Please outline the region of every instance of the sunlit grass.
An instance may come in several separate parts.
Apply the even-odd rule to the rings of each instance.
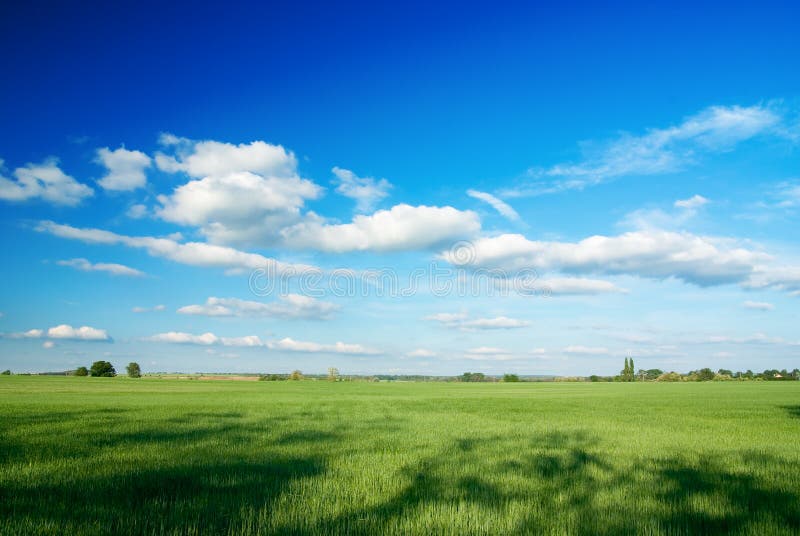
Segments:
[[[0,385],[0,534],[96,534],[119,533],[208,534],[453,533],[651,534],[702,533],[797,534],[800,527],[800,383],[608,384],[455,384],[191,381],[148,379],[2,377]]]

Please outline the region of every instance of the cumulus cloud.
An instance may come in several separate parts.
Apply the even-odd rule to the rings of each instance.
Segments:
[[[757,105],[749,107],[735,106],[711,106],[671,127],[651,129],[640,135],[624,134],[610,142],[602,143],[583,143],[584,158],[576,163],[561,163],[545,169],[530,169],[528,175],[534,182],[519,188],[506,191],[504,195],[511,196],[548,194],[571,189],[579,189],[623,176],[643,176],[663,174],[680,170],[694,163],[704,154],[728,151],[740,143],[760,135],[770,134],[777,136],[783,135],[780,127],[783,119],[779,111],[770,106]]]
[[[41,221],[35,230],[63,238],[77,240],[85,243],[111,245],[118,244],[137,249],[144,249],[151,256],[165,258],[174,262],[191,266],[223,268],[234,270],[246,270],[263,269],[275,274],[295,274],[318,270],[308,265],[284,263],[258,254],[244,252],[233,248],[199,242],[181,243],[171,238],[143,237],[133,237],[99,229],[87,228],[78,228],[49,221]]]
[[[516,222],[520,221],[520,216],[510,205],[493,195],[489,193],[471,189],[466,192],[469,196],[482,201],[488,204],[504,217],[512,221]]]
[[[105,167],[108,172],[98,183],[103,189],[113,191],[130,191],[146,186],[146,178],[145,169],[151,166],[151,158],[141,151],[131,151],[122,147],[113,151],[106,147],[98,149],[95,162]]]
[[[642,229],[669,230],[682,228],[695,219],[700,209],[711,202],[706,198],[700,195],[695,195],[691,198],[675,201],[673,205],[674,209],[668,211],[660,209],[638,209],[628,214],[620,221],[620,225],[624,227],[638,230]]]
[[[94,341],[108,341],[110,338],[105,330],[95,328],[88,326],[83,326],[76,328],[66,324],[62,324],[57,326],[49,328],[46,335],[48,338],[55,339]]]
[[[268,342],[267,345],[270,349],[295,352],[314,353],[331,353],[357,355],[374,355],[380,353],[376,350],[365,347],[359,344],[349,344],[341,342],[337,342],[333,344],[323,344],[314,342],[300,341],[292,339],[288,337],[277,341]]]
[[[267,303],[230,298],[209,297],[204,304],[194,305],[189,305],[179,308],[177,312],[182,314],[212,316],[264,317],[287,318],[322,319],[328,318],[340,308],[336,304],[296,294],[281,295],[278,301]]]
[[[94,191],[89,187],[76,181],[73,177],[65,174],[58,166],[58,161],[53,157],[40,164],[29,163],[24,167],[17,168],[14,172],[16,181],[0,176],[0,200],[21,202],[33,199],[39,199],[56,205],[73,206],[77,205],[84,199],[93,195]],[[0,160],[0,170],[4,161]]]
[[[531,324],[527,321],[501,316],[490,318],[485,318],[469,319],[467,315],[463,313],[440,313],[425,317],[426,320],[430,320],[438,322],[442,325],[449,328],[464,330],[483,330],[514,329],[526,327]]]
[[[576,274],[624,274],[660,280],[671,277],[702,286],[747,282],[758,266],[772,259],[769,255],[741,247],[728,240],[667,231],[643,230],[615,236],[593,236],[577,242],[532,241],[519,234],[506,234],[494,237],[479,238],[473,242],[470,267],[505,271],[511,273],[517,270],[532,269],[536,270],[545,269]],[[455,264],[459,264],[452,251],[442,253],[442,257]]]
[[[124,265],[112,263],[90,263],[87,259],[79,258],[57,261],[57,265],[71,267],[81,271],[92,272],[104,272],[116,275],[138,277],[145,276],[144,272],[134,269]]]
[[[126,212],[127,216],[132,219],[141,219],[148,215],[148,210],[146,206],[142,204],[133,204]]]
[[[472,236],[480,230],[480,222],[477,214],[471,211],[462,211],[452,207],[418,206],[399,204],[387,210],[381,210],[369,215],[356,215],[349,224],[330,224],[320,220],[308,220],[282,230],[284,242],[288,247],[303,249],[312,249],[339,253],[353,251],[396,251],[429,248],[462,238]]]
[[[767,302],[749,301],[750,300],[743,302],[743,307],[747,309],[763,311],[771,311],[775,308],[773,304]]]
[[[162,141],[175,149],[175,154],[170,156],[160,153],[156,157],[157,167],[168,172],[183,172],[193,179],[175,189],[171,195],[158,196],[159,206],[154,213],[163,220],[184,225],[196,226],[211,242],[221,244],[241,244],[272,245],[278,237],[277,230],[300,221],[302,208],[307,200],[316,199],[323,191],[318,185],[298,175],[295,155],[281,146],[258,141],[236,145],[214,141],[194,141],[162,135]]]
[[[356,175],[352,171],[337,167],[333,167],[332,171],[337,180],[337,184],[336,192],[346,197],[356,200],[356,210],[360,212],[367,212],[373,209],[379,201],[388,196],[388,192],[392,186],[385,178],[377,179],[370,177],[361,178]]]
[[[513,291],[522,295],[545,296],[566,296],[610,294],[617,293],[628,293],[627,289],[622,288],[609,281],[576,277],[557,277],[541,279],[537,278],[530,280],[524,277],[498,277],[493,280],[496,287],[507,291]]]

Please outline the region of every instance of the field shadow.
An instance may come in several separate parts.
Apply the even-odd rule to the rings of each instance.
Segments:
[[[792,416],[796,418],[800,418],[800,405],[791,405],[787,406],[781,406],[781,408],[787,412]]]

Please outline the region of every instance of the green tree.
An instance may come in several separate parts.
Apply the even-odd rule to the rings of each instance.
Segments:
[[[87,368],[85,366],[81,366],[76,369],[74,373],[75,376],[79,376],[83,377],[88,376],[89,372]]]
[[[714,379],[715,373],[709,368],[703,368],[696,372],[697,377],[698,381],[710,381]]]
[[[11,371],[7,369],[8,370],[5,370],[1,373],[0,374],[3,375],[11,375]]]
[[[141,369],[139,364],[135,362],[130,362],[126,367],[127,375],[132,378],[141,378]]]
[[[113,366],[110,362],[101,360],[93,363],[89,370],[90,376],[97,377],[112,377],[116,376],[116,372]]]
[[[301,380],[303,379],[303,375],[301,371],[299,370],[295,370],[289,375],[289,379],[295,381]]]
[[[339,371],[338,369],[334,367],[330,367],[328,370],[327,380],[330,381],[336,381],[339,377]]]
[[[519,382],[520,380],[519,376],[515,374],[504,374],[503,378],[503,382]]]

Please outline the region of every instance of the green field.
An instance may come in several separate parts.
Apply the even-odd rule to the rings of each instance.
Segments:
[[[640,383],[530,383],[508,384],[188,381],[184,380],[13,376],[0,378],[0,534],[332,534],[499,534],[508,533],[601,534],[639,533],[656,534],[700,533],[800,534],[800,382]]]

